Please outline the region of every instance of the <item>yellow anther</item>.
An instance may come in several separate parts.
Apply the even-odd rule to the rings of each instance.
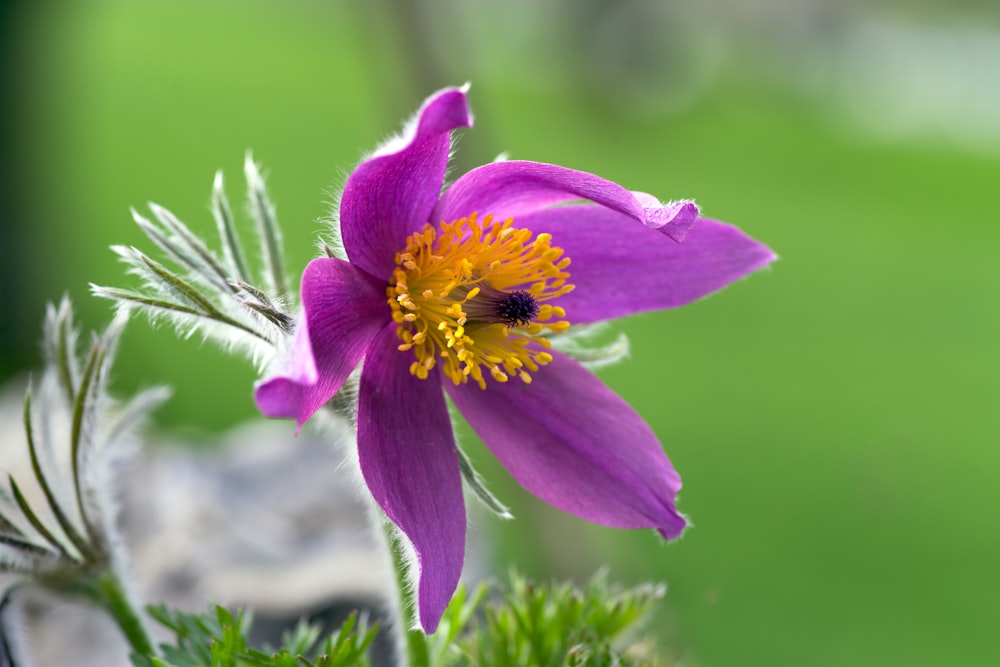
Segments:
[[[406,247],[396,255],[396,267],[386,293],[400,341],[397,349],[415,355],[409,373],[423,380],[436,368],[457,385],[471,380],[485,390],[487,370],[494,382],[507,382],[513,376],[530,385],[533,373],[553,359],[544,349],[551,347],[549,339],[538,337],[544,333],[566,331],[565,310],[549,302],[574,288],[567,284],[569,259],[562,257],[563,249],[551,246],[552,236],[542,233],[533,238],[531,230],[516,228],[511,217],[500,222],[474,215],[435,227],[428,225],[408,239]],[[519,290],[528,293],[532,310],[529,318],[510,320],[508,297]]]
[[[491,377],[497,381],[503,383],[508,382],[508,375],[503,372],[499,367],[495,366],[490,368]]]

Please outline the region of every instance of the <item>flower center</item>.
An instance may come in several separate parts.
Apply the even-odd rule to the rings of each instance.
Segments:
[[[480,224],[475,213],[453,222],[441,224],[439,230],[429,224],[409,237],[406,248],[397,254],[394,274],[386,293],[403,351],[412,350],[416,358],[409,368],[412,375],[424,380],[436,365],[457,385],[472,380],[485,390],[485,370],[495,381],[506,382],[513,375],[530,384],[531,374],[552,360],[549,340],[541,336],[547,331],[562,332],[570,327],[563,309],[546,302],[572,291],[574,286],[566,283],[570,258],[562,258],[563,249],[551,246],[551,235],[543,233],[533,237],[529,230],[512,227],[512,217],[498,223],[488,214]]]

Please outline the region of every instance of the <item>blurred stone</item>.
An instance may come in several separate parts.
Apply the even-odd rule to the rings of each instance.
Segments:
[[[358,499],[357,486],[342,455],[326,439],[308,431],[295,439],[288,424],[259,422],[231,432],[214,448],[155,447],[123,475],[122,524],[127,536],[137,578],[145,588],[143,597],[183,608],[201,608],[205,599],[227,605],[252,607],[260,613],[285,614],[328,603],[333,598],[375,599],[389,575],[369,530],[368,508]],[[346,424],[339,423],[333,439],[350,441]]]

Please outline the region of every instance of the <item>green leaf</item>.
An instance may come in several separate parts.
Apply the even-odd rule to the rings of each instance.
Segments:
[[[213,185],[212,204],[212,212],[217,224],[219,235],[222,241],[223,252],[232,274],[240,281],[249,281],[251,277],[236,230],[231,209],[223,187],[223,180],[222,171],[216,173]]]
[[[84,525],[88,546],[82,554],[86,557],[92,555],[89,544],[97,533],[93,529],[87,514],[83,496],[83,486],[80,473],[81,451],[83,440],[83,427],[93,406],[90,400],[91,392],[91,387],[101,365],[104,352],[99,340],[94,340],[86,362],[80,385],[73,402],[71,434],[71,461],[72,477],[76,500]]]
[[[193,255],[194,259],[189,266],[203,275],[206,279],[222,288],[234,293],[235,291],[230,284],[231,279],[237,277],[230,274],[203,242],[190,229],[168,210],[154,203],[149,203],[150,208],[160,222],[174,233],[186,250]]]
[[[460,592],[442,620],[441,629],[456,637],[445,642],[446,651],[437,651],[435,663],[438,667],[478,664],[494,667],[559,667],[567,665],[603,667],[653,664],[653,659],[640,649],[642,645],[627,641],[663,594],[663,586],[642,586],[623,591],[608,585],[605,574],[599,573],[582,591],[566,584],[537,585],[512,574],[510,584],[502,593],[501,599],[485,603],[465,600]],[[454,625],[462,627],[456,634]]]
[[[23,421],[32,468],[36,479],[54,516],[68,538],[82,555],[88,552],[87,542],[77,530],[63,510],[56,498],[54,492],[47,479],[41,466],[35,441],[31,413],[31,385],[26,392],[23,411]]]
[[[63,302],[66,308],[60,307],[60,324],[58,334],[58,360],[59,374],[65,390],[71,401],[76,385],[76,355],[75,348],[76,338],[72,329],[71,314],[69,307],[69,300]]]
[[[243,301],[243,305],[248,308],[258,313],[267,319],[280,329],[286,333],[290,333],[293,325],[293,320],[285,314],[275,309],[259,304],[247,301]]]
[[[233,327],[269,343],[270,339],[258,331],[226,315],[216,307],[203,291],[156,261],[134,248],[112,247],[127,262],[154,284],[169,292],[187,305],[162,300],[125,290],[91,285],[92,292],[97,296],[136,303],[142,306],[152,307],[189,315],[200,316]]]
[[[0,544],[4,544],[13,547],[18,550],[38,556],[49,556],[54,555],[50,551],[24,539],[20,536],[16,536],[0,534]]]
[[[607,336],[608,328],[606,324],[594,324],[592,325],[579,325],[570,329],[570,333],[566,334],[555,335],[550,338],[555,348],[575,359],[590,369],[594,370],[614,364],[628,356],[630,349],[630,343],[628,337],[623,333],[618,333],[614,339],[606,343],[596,343],[595,340]]]
[[[294,654],[299,655],[309,654],[316,645],[319,640],[320,629],[316,624],[312,624],[302,619],[298,623],[294,629],[285,633],[282,638],[282,647]]]
[[[68,559],[75,560],[65,547],[42,522],[32,509],[12,476],[8,475],[8,479],[15,499],[22,513],[39,535],[57,549],[59,553]],[[16,538],[7,538],[2,541],[13,546],[17,542],[25,551],[39,548],[26,542],[22,542]]]
[[[133,220],[143,233],[158,247],[178,264],[187,268],[197,270],[199,263],[197,259],[184,248],[179,246],[169,237],[148,219],[143,216],[134,209],[131,209]]]
[[[107,287],[91,284],[91,291],[95,296],[135,304],[141,307],[146,307],[156,310],[160,310],[194,316],[205,317],[203,313],[189,306],[165,300],[118,288]]]
[[[281,299],[287,294],[287,280],[284,267],[283,252],[281,232],[276,219],[274,207],[269,198],[262,178],[257,166],[248,151],[244,164],[244,168],[248,189],[248,197],[251,213],[256,223],[266,270],[264,285]]]
[[[215,319],[222,319],[225,317],[218,310],[208,297],[190,283],[165,267],[137,250],[133,249],[136,257],[166,286],[173,292],[205,314]]]
[[[343,626],[328,637],[317,650],[318,628],[303,622],[283,637],[283,646],[276,651],[256,649],[248,646],[246,638],[251,624],[250,615],[241,612],[236,615],[222,607],[215,607],[214,613],[201,615],[171,610],[161,605],[149,608],[150,615],[159,623],[173,632],[176,638],[175,643],[161,645],[163,656],[177,667],[371,667],[367,653],[377,632],[377,626],[369,627],[366,621],[355,613],[348,617]]]
[[[461,473],[469,489],[473,491],[486,507],[497,516],[503,519],[512,519],[513,516],[508,508],[488,490],[482,477],[474,467],[468,456],[460,446],[455,445],[458,453]]]

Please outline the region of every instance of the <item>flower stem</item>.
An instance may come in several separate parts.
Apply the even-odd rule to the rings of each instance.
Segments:
[[[397,646],[401,666],[410,667],[429,667],[430,663],[427,637],[420,628],[416,617],[417,605],[413,588],[407,582],[407,561],[401,539],[394,525],[387,519],[382,521],[386,544],[389,551],[397,589],[398,615],[399,627],[402,637]]]
[[[156,652],[143,620],[134,607],[131,599],[119,579],[111,571],[105,571],[98,575],[93,584],[98,601],[112,617],[118,625],[135,653],[145,656],[155,656]]]

